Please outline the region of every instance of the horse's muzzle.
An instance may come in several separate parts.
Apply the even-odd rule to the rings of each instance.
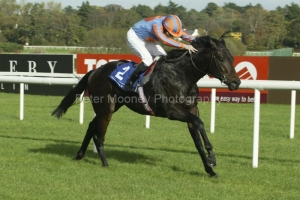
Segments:
[[[236,79],[234,80],[233,80],[227,84],[228,88],[230,91],[237,90],[239,87],[241,83],[240,79]]]

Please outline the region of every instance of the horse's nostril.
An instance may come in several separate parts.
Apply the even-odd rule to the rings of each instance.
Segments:
[[[238,80],[234,80],[233,83],[235,83],[238,87],[241,83],[241,82],[238,78]]]

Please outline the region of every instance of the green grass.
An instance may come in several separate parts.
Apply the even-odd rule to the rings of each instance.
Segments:
[[[85,156],[81,161],[73,160],[80,146],[89,122],[94,115],[90,104],[85,104],[84,124],[79,124],[79,105],[72,106],[64,117],[59,120],[50,116],[52,111],[63,97],[29,95],[25,95],[25,116],[23,121],[19,121],[19,94],[0,93],[0,178],[0,199],[97,199],[135,199],[139,200],[166,199],[174,200],[197,199],[220,200],[251,199],[256,200],[267,199],[299,199],[300,171],[300,131],[299,115],[300,105],[296,107],[296,116],[295,139],[289,139],[290,105],[261,105],[259,161],[258,168],[252,168],[253,116],[253,104],[234,104],[220,103],[216,109],[216,128],[214,134],[207,133],[214,147],[218,165],[214,169],[219,176],[218,180],[210,178],[205,172],[187,129],[186,124],[165,119],[152,117],[150,129],[145,128],[145,116],[136,114],[124,107],[114,115],[106,136],[105,149],[109,164],[109,168],[103,168],[97,154],[93,152],[92,142]],[[210,103],[199,104],[202,119],[206,125],[207,132],[209,132],[210,120]]]

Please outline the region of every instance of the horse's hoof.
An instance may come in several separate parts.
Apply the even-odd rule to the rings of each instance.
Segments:
[[[206,161],[207,159],[207,164],[208,166],[213,167],[217,165],[216,162],[216,161],[215,157],[207,157]]]
[[[85,155],[81,153],[77,153],[77,156],[74,158],[77,160],[81,160],[84,156]]]
[[[212,178],[218,178],[218,175],[214,173],[215,174],[209,176]]]

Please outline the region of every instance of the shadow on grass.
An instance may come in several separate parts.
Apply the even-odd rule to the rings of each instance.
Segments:
[[[117,160],[121,162],[131,162],[131,163],[144,160],[145,163],[146,163],[150,160],[150,164],[152,161],[149,156],[148,158],[143,154],[136,153],[130,151],[130,149],[137,150],[141,150],[162,151],[176,153],[180,153],[199,154],[196,150],[194,151],[182,150],[167,148],[156,148],[127,145],[105,144],[105,147],[129,149],[124,151],[118,150],[105,149],[106,154],[108,159],[112,158]],[[0,138],[6,138],[27,140],[44,141],[48,141],[58,143],[53,145],[53,144],[49,145],[44,149],[40,149],[40,152],[56,154],[65,156],[70,157],[75,157],[78,150],[82,141],[78,142],[66,140],[59,140],[48,138],[19,137],[4,135],[0,135]],[[268,160],[273,161],[275,160],[279,162],[285,162],[300,163],[300,159],[286,159],[278,158],[274,159],[270,157],[259,156],[259,159],[264,160]],[[238,159],[240,158],[250,160],[253,158],[249,156],[227,153],[219,153],[215,155],[220,156],[234,158]],[[93,157],[97,157],[97,154],[90,151],[86,151],[86,156]],[[31,149],[32,152],[39,151],[35,149]],[[131,161],[127,161],[131,159]],[[145,160],[149,160],[147,162]]]
[[[139,151],[137,150],[129,150],[132,149],[143,149],[136,147],[126,147],[119,146],[107,145],[108,147],[104,150],[109,164],[111,160],[116,160],[122,163],[137,163],[135,164],[141,163],[152,166],[158,165],[156,164],[161,161],[161,159],[145,155],[145,154],[133,152],[131,151]],[[66,157],[75,160],[76,153],[80,146],[73,144],[58,143],[56,144],[49,144],[45,146],[47,147],[35,149],[29,149],[28,151],[31,153],[55,154],[57,155]],[[90,164],[102,166],[100,159],[97,153],[93,152],[92,150],[88,149],[84,157],[80,162],[85,162]],[[192,171],[187,171],[179,166],[174,165],[170,166],[165,166],[176,172],[182,172],[194,176],[204,176],[208,174],[202,172],[200,167],[200,172]]]
[[[157,159],[140,153],[132,152],[127,150],[115,149],[111,149],[115,147],[110,147],[105,149],[105,153],[108,160],[108,162],[112,159],[116,160],[120,162],[129,163],[144,163],[150,165],[155,165],[155,163],[159,160]],[[58,143],[56,144],[49,144],[45,146],[47,147],[36,149],[29,149],[28,151],[32,153],[54,154],[71,158],[71,159],[75,159],[76,154],[80,147],[80,145],[76,145],[63,143]],[[84,158],[82,158],[82,162],[87,162],[95,164],[101,163],[100,159],[97,153],[95,153],[92,151],[88,149],[86,153]],[[91,161],[91,158],[97,162]],[[89,159],[84,159],[87,158]]]
[[[0,138],[15,139],[27,140],[40,141],[47,141],[61,143],[68,143],[79,144],[79,142],[72,141],[68,140],[60,140],[48,138],[40,138],[28,137],[20,136],[20,137],[5,135],[0,135]]]

